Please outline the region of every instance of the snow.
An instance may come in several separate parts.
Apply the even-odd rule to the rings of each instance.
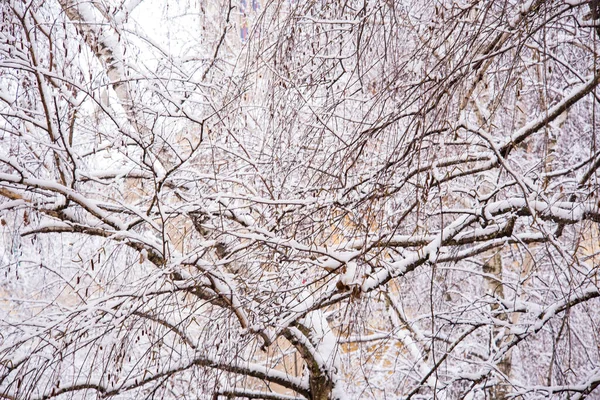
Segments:
[[[4,28],[0,33],[0,377],[0,396],[52,398],[52,390],[66,391],[60,397],[170,398],[225,396],[228,389],[246,395],[284,398],[317,397],[310,378],[317,375],[329,382],[333,399],[424,398],[485,398],[502,385],[511,397],[578,396],[600,382],[595,334],[598,329],[598,223],[600,219],[596,178],[599,161],[594,92],[600,78],[588,46],[599,34],[589,21],[589,3],[572,1],[553,5],[535,0],[487,3],[410,1],[401,5],[367,1],[358,8],[303,1],[166,2],[157,0],[35,2],[27,9],[20,0],[0,2]],[[564,328],[575,340],[564,340]],[[493,256],[495,269],[485,268]]]

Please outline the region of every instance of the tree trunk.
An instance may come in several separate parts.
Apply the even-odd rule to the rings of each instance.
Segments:
[[[486,294],[499,299],[504,299],[504,290],[502,282],[503,274],[503,263],[501,253],[497,252],[483,265],[483,272],[487,274],[484,278],[484,282]],[[499,377],[499,382],[490,388],[488,393],[492,399],[499,400],[506,400],[509,387],[501,382],[502,377]],[[509,351],[497,365],[498,370],[506,377],[510,376],[512,364],[511,352]],[[506,338],[506,334],[497,340],[501,328],[494,328],[491,333],[491,340],[495,340],[494,347],[499,347]],[[498,312],[499,308],[499,304],[492,304],[490,308],[493,315],[497,318],[504,321],[508,320],[508,315],[503,312]]]

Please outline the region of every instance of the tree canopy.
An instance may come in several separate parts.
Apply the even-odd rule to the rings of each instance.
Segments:
[[[483,399],[600,398],[600,132],[596,131],[600,66],[600,1],[434,0],[347,1],[323,0],[180,0],[4,0],[0,8],[0,398],[11,399]]]

